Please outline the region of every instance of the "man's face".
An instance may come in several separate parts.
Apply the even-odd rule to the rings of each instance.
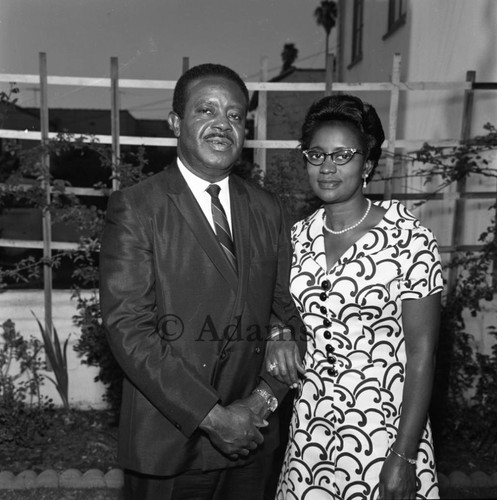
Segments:
[[[244,94],[237,84],[228,79],[218,76],[212,76],[193,81],[189,86],[183,119],[172,111],[169,116],[169,123],[178,139],[178,155],[187,168],[203,179],[212,182],[218,181],[229,175],[234,164],[241,154],[245,136],[245,124],[247,104]]]

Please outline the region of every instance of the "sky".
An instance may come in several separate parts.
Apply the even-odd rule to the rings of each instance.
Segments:
[[[0,73],[27,74],[39,74],[39,52],[46,52],[49,75],[91,77],[110,77],[110,57],[119,57],[119,77],[132,79],[175,80],[181,75],[183,57],[189,57],[190,66],[207,62],[224,64],[234,69],[247,81],[259,81],[261,58],[268,57],[269,77],[275,76],[281,68],[281,52],[285,43],[294,43],[299,51],[296,66],[304,68],[322,68],[324,64],[325,31],[316,24],[313,13],[320,0],[0,0]],[[148,91],[124,89],[121,94],[121,105],[138,117],[164,117],[170,109],[171,97],[164,91]],[[101,108],[110,107],[109,91],[70,87],[52,87],[49,94],[49,107],[78,107]],[[39,93],[29,85],[22,88],[18,104],[26,107],[39,105]]]

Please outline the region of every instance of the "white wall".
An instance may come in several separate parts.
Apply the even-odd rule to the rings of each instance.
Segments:
[[[353,2],[344,2],[344,80],[350,82],[383,82],[391,79],[393,55],[400,52],[402,58],[401,81],[465,81],[467,71],[475,71],[477,82],[497,82],[497,2],[493,0],[412,0],[408,2],[406,24],[383,40],[387,30],[388,2],[384,0],[369,0],[364,3],[363,60],[349,67],[351,60]],[[398,139],[443,139],[460,137],[461,128],[463,91],[415,91],[401,92],[401,113],[397,135]],[[473,132],[479,134],[483,132],[482,126],[487,122],[495,124],[497,113],[497,91],[479,91],[475,91],[475,104],[473,124]],[[388,125],[388,93],[378,92],[358,92],[359,96],[373,103],[378,110],[386,129]]]
[[[79,330],[72,322],[72,317],[77,313],[75,301],[71,299],[71,290],[53,290],[53,323],[62,344],[70,336],[67,350],[68,364],[69,388],[68,392],[70,404],[74,407],[85,409],[93,408],[98,409],[107,407],[101,398],[104,393],[104,384],[93,382],[99,368],[84,366],[73,348],[79,337]],[[0,324],[9,319],[15,322],[17,332],[18,330],[26,340],[32,336],[41,340],[41,335],[35,319],[31,311],[44,323],[44,308],[43,304],[44,296],[43,290],[24,290],[22,291],[7,291],[0,294]],[[46,380],[42,393],[51,396],[56,405],[61,405],[62,403],[56,389],[50,381]],[[53,377],[53,372],[48,374]]]
[[[435,2],[428,0],[416,0],[410,2],[409,14],[411,26],[409,52],[402,58],[407,70],[406,78],[411,81],[465,81],[467,71],[476,71],[476,82],[497,82],[497,2],[492,0],[439,0]],[[429,137],[439,139],[460,137],[461,129],[463,91],[436,91],[432,92],[409,92],[407,104],[409,113],[406,123],[405,132],[411,139]],[[483,134],[483,126],[487,121],[497,125],[497,91],[478,91],[474,94],[475,104],[472,127],[474,134]]]
[[[493,0],[440,0],[433,2],[426,0],[410,1],[409,8],[410,40],[408,53],[403,58],[407,81],[435,81],[458,82],[466,80],[466,71],[476,71],[476,82],[497,82],[497,57],[495,48],[497,44],[497,3]],[[462,127],[464,90],[407,92],[404,104],[403,133],[408,139],[429,139],[433,141],[460,137]],[[443,201],[428,203],[416,214],[434,229],[441,245],[450,245],[451,241],[456,187],[452,186]],[[490,223],[491,214],[487,209],[494,203],[492,199],[466,200],[464,227],[462,244],[478,244],[478,238]],[[474,91],[474,104],[471,127],[471,136],[485,134],[483,126],[487,121],[497,126],[497,91],[478,91]],[[496,192],[497,187],[496,177],[473,176],[468,179],[467,190]],[[487,157],[493,167],[497,168],[496,154]],[[411,182],[410,189],[426,189],[426,186],[414,186]]]

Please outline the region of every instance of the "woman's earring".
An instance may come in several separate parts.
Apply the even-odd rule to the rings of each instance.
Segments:
[[[367,177],[366,175],[363,179],[363,188],[364,190],[367,186]]]

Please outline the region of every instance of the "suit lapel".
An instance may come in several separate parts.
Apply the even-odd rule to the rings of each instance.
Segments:
[[[235,247],[237,258],[240,262],[240,270],[239,277],[242,282],[247,281],[249,269],[247,265],[250,257],[250,209],[247,192],[246,191],[235,176],[230,177],[230,198],[232,218],[233,232]]]
[[[166,189],[167,194],[173,203],[175,204],[185,221],[191,229],[199,244],[204,250],[209,257],[213,264],[232,288],[236,290],[238,286],[238,279],[236,274],[226,257],[209,223],[203,213],[195,198],[176,165],[168,167],[171,171],[169,172],[168,185]]]
[[[238,287],[234,305],[232,318],[230,324],[238,326],[247,296],[248,282],[250,267],[250,207],[247,193],[243,185],[236,176],[230,176],[230,199],[232,219],[233,234],[237,259],[238,271]],[[233,328],[229,337],[224,339],[223,349],[230,341],[237,331],[237,328]]]
[[[247,295],[250,266],[250,206],[247,192],[242,183],[236,176],[230,177],[230,198],[233,232],[238,269],[238,276],[226,257],[212,229],[187,184],[176,165],[171,165],[166,180],[165,191],[171,200],[175,204],[185,221],[189,225],[199,244],[204,250],[220,273],[232,289],[236,291],[236,295],[231,314],[229,325],[233,326],[230,337],[225,337],[220,352],[226,347],[236,333],[243,310]]]

